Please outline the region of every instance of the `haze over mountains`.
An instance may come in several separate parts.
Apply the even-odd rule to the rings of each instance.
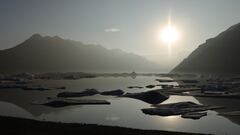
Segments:
[[[239,74],[240,72],[240,60],[239,62],[240,54],[240,23],[235,25],[234,25],[214,38],[208,39],[205,43],[201,45],[195,50],[185,59],[177,66],[170,72],[174,73],[203,73],[224,74]]]
[[[15,73],[28,72],[32,73],[53,72],[82,72],[80,71],[89,72],[131,72],[133,71],[140,72],[152,71],[160,68],[153,63],[140,56],[131,53],[127,53],[119,49],[115,49],[111,50],[105,48],[99,45],[87,45],[80,42],[70,40],[66,40],[61,38],[57,36],[53,37],[45,36],[44,37],[38,34],[35,34],[22,43],[12,48],[0,51],[0,59],[1,63],[0,70],[1,73]]]
[[[42,36],[38,34],[34,34],[28,39],[22,43],[10,49],[0,50],[0,58],[1,64],[0,69],[0,73],[15,73],[28,72],[32,73],[53,72],[130,72],[134,71],[139,72],[161,72],[161,68],[155,64],[138,55],[125,52],[119,49],[107,49],[99,45],[89,45],[75,41],[63,39],[57,36],[53,37],[46,36]],[[240,74],[240,62],[238,59],[240,56],[240,23],[235,25],[234,25],[214,38],[208,39],[195,50],[185,59],[170,72],[172,73],[201,73],[224,74]]]

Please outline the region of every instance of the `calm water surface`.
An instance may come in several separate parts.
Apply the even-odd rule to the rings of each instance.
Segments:
[[[36,105],[31,105],[32,101],[46,99],[46,97],[54,97],[58,93],[64,91],[81,91],[87,88],[95,88],[102,91],[118,89],[122,89],[127,92],[137,92],[150,90],[152,89],[128,89],[127,86],[145,86],[151,84],[160,84],[154,80],[160,77],[151,76],[147,77],[139,76],[135,79],[128,77],[125,78],[121,77],[116,78],[112,77],[106,77],[108,78],[101,77],[89,79],[73,80],[51,80],[45,81],[39,80],[32,83],[35,84],[42,84],[50,87],[61,86],[66,86],[68,90],[55,90],[39,92],[41,91],[26,91],[15,89],[0,90],[0,115],[12,116],[29,118],[41,120],[67,122],[86,123],[118,126],[135,128],[163,130],[175,131],[192,132],[235,135],[239,135],[240,131],[240,126],[236,123],[238,123],[239,118],[227,118],[217,115],[218,112],[212,111],[208,111],[208,115],[198,120],[184,119],[179,116],[172,116],[166,117],[145,115],[141,111],[141,109],[151,107],[151,105],[135,99],[125,98],[118,98],[110,96],[102,96],[98,95],[84,98],[89,99],[104,99],[110,101],[112,105],[86,105],[72,106],[60,108],[54,108]],[[218,102],[214,100],[196,99],[190,96],[170,96],[170,98],[162,103],[172,103],[182,101],[191,101],[196,103],[213,104]],[[240,105],[239,101],[227,100],[223,103],[234,104],[239,107]],[[171,83],[169,84],[178,85],[175,83]],[[155,88],[161,88],[160,86]]]

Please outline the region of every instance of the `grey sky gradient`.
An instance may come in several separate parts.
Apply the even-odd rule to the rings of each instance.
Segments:
[[[166,67],[170,69],[179,62],[201,43],[205,42],[206,39],[213,37],[225,30],[232,25],[240,22],[240,0],[0,0],[0,49],[4,49],[12,47],[23,41],[33,34],[38,33],[52,36],[57,35],[66,38],[93,44],[100,44],[108,48],[119,48],[126,51],[142,55],[151,60],[158,62]],[[167,51],[167,46],[156,37],[161,28],[167,25],[169,11],[171,11],[172,24],[176,26],[181,31],[182,35],[181,39],[173,45],[172,52],[172,56],[168,58]]]

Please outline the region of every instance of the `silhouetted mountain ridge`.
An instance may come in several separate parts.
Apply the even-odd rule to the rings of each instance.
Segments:
[[[77,72],[84,71],[115,72],[148,71],[157,68],[155,64],[150,62],[144,58],[140,56],[131,53],[127,53],[119,49],[115,49],[111,50],[105,48],[99,45],[87,45],[81,42],[63,39],[57,36],[52,37],[48,36],[42,36],[39,34],[34,34],[28,39],[22,43],[12,48],[0,51],[0,58],[1,64],[0,69],[0,73],[5,73],[34,72]]]
[[[239,74],[240,72],[240,60],[239,62],[240,54],[240,23],[235,25],[234,25],[229,28],[225,31],[221,33],[217,36],[213,38],[206,40],[206,42],[201,45],[196,49],[185,59],[177,66],[170,72],[175,73],[202,73],[223,74]]]

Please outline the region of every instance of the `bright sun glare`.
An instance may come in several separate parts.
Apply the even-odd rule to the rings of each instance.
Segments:
[[[168,25],[162,29],[161,30],[159,34],[159,39],[164,42],[164,44],[168,46],[168,55],[171,56],[172,52],[172,44],[176,43],[180,38],[180,33],[177,28],[173,25],[172,24],[171,19],[171,15],[169,15],[168,21]]]
[[[168,26],[161,31],[160,37],[163,42],[167,43],[167,45],[169,45],[175,42],[179,39],[179,34],[178,30],[174,27],[170,25]]]

